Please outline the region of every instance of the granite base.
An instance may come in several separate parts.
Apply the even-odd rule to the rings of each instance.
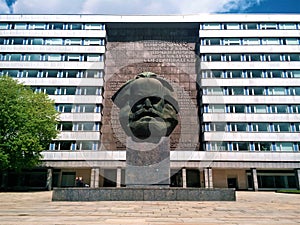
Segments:
[[[236,201],[236,196],[235,189],[215,189],[193,188],[178,188],[146,187],[132,187],[128,188],[103,188],[99,189],[87,188],[54,188],[52,197],[52,201]]]

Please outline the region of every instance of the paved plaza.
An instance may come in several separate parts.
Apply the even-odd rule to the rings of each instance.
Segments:
[[[300,195],[292,194],[282,194],[271,192],[237,192],[237,202],[52,202],[51,199],[52,192],[33,192],[31,193],[0,193],[0,224],[10,225],[11,224],[41,225],[54,224],[58,225],[75,224],[86,224],[90,225],[95,224],[135,224],[140,225],[144,224],[155,225],[185,224],[194,225],[203,224],[207,225],[214,224],[276,224],[280,225],[295,224],[300,224]]]

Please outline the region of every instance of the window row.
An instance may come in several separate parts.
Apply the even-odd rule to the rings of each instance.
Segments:
[[[102,70],[0,70],[0,76],[8,76],[16,78],[103,78],[104,76],[104,71]]]
[[[21,30],[105,30],[105,25],[101,23],[53,23],[55,22],[43,23],[39,22],[33,23],[27,23],[21,22],[17,23],[11,22],[1,22],[0,25],[0,30],[10,29]]]
[[[294,114],[300,113],[300,105],[205,105],[203,106],[205,114],[206,113],[264,113],[262,114],[268,113],[272,113],[279,114],[283,113],[283,114],[287,113]]]
[[[271,30],[277,29],[284,30],[295,30],[300,29],[300,23],[298,23],[294,22],[294,23],[289,22],[283,23],[285,22],[275,23],[241,23],[237,22],[235,23],[205,23],[201,24],[200,29],[205,30]]]
[[[299,151],[300,149],[300,142],[206,142],[203,147],[207,151]]]
[[[17,37],[13,38],[0,38],[0,45],[75,45],[94,46],[98,46],[96,45],[104,46],[105,44],[105,40],[100,38],[23,38]]]
[[[260,122],[258,123],[233,123],[229,122],[231,123],[205,123],[204,127],[204,131],[209,132],[300,132],[300,123],[279,123],[281,122],[271,123]]]
[[[0,54],[0,61],[78,61],[97,62],[103,62],[104,60],[104,54]]]
[[[203,90],[203,95],[261,95],[268,96],[266,95],[281,96],[289,95],[294,96],[300,96],[300,87],[205,87],[201,90]]]
[[[31,86],[31,89],[35,92],[40,93],[44,93],[50,95],[96,95],[101,96],[103,91],[103,88],[101,87],[59,87],[52,87],[54,86],[48,87],[39,87]]]
[[[60,122],[56,127],[58,131],[100,131],[100,123],[90,122],[79,123],[67,122]]]
[[[275,53],[271,54],[203,54],[199,57],[201,57],[201,61],[205,62],[218,61],[223,61],[228,62],[226,61],[248,62],[257,61],[262,62],[283,61],[289,61],[287,62],[294,61],[300,61],[300,54],[280,54]]]
[[[58,112],[65,113],[100,113],[102,110],[102,105],[83,104],[78,104],[74,105],[70,104],[55,104],[55,108]]]
[[[201,45],[299,45],[300,43],[300,39],[298,38],[204,38],[200,40]]]
[[[70,150],[75,151],[88,150],[92,150],[96,151],[99,150],[99,142],[91,141],[55,141],[49,144],[49,150],[55,151],[53,150],[63,151]]]
[[[202,70],[201,73],[201,78],[300,78],[300,70]]]

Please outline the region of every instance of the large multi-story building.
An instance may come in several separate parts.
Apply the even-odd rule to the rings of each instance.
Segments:
[[[80,178],[91,187],[124,186],[124,172],[126,165],[126,139],[120,129],[111,96],[127,81],[142,72],[153,72],[170,81],[180,96],[180,124],[171,137],[171,186],[192,187],[233,187],[239,189],[263,190],[268,189],[300,188],[300,15],[211,14],[171,16],[64,15],[0,15],[0,74],[12,76],[38,92],[45,92],[55,101],[57,110],[61,112],[59,130],[60,134],[43,153],[43,167],[32,171],[27,171],[27,186],[44,186],[38,180],[52,180],[52,186],[59,187],[76,186],[76,178]],[[6,180],[13,186],[13,173],[9,178],[2,176],[2,183]]]

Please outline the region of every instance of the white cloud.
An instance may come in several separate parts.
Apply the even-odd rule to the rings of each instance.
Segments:
[[[0,0],[0,14],[6,14],[10,13],[10,10],[5,1],[6,0]]]
[[[74,0],[70,1],[64,0],[47,0],[43,1],[39,0],[17,0],[14,5],[13,7],[14,11],[14,13],[21,14],[71,14],[75,14],[80,13],[82,7],[85,1],[86,0]]]
[[[17,0],[13,7],[14,9],[14,13],[18,13],[63,14],[76,14],[80,13],[85,14],[124,14],[122,15],[131,14],[191,14],[202,13],[221,12],[227,12],[234,9],[235,10],[244,11],[249,7],[259,3],[265,0],[74,0],[70,1],[62,0],[49,0],[45,1],[37,0]],[[0,0],[3,4],[5,0]],[[1,4],[0,7],[2,9]]]

